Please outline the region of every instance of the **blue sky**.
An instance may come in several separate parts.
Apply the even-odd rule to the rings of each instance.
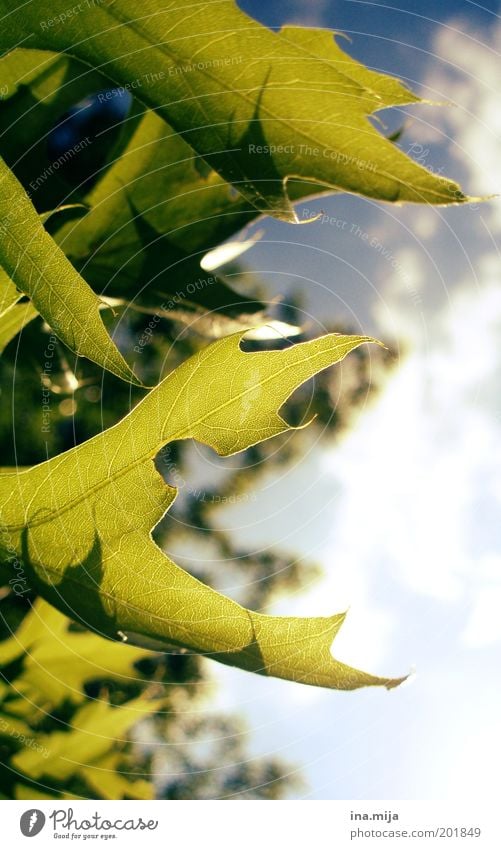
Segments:
[[[400,361],[378,401],[361,414],[349,435],[333,449],[318,442],[279,480],[264,476],[256,504],[217,510],[216,519],[248,547],[279,545],[322,563],[325,578],[310,588],[277,603],[273,613],[310,615],[329,613],[350,606],[349,618],[335,644],[336,657],[385,675],[417,670],[411,682],[390,693],[371,690],[339,694],[253,676],[225,667],[212,672],[220,683],[218,705],[245,713],[253,754],[276,752],[300,767],[307,780],[306,798],[401,799],[494,796],[501,752],[500,669],[501,653],[501,541],[499,537],[501,498],[501,405],[498,385],[501,371],[501,299],[500,274],[501,202],[454,209],[396,208],[341,195],[306,205],[325,214],[330,220],[299,228],[267,220],[263,239],[244,256],[248,267],[258,270],[274,293],[301,292],[311,321],[321,332],[323,318],[346,322],[399,347]],[[290,22],[329,26],[351,34],[350,53],[376,68],[397,73],[425,97],[458,104],[449,108],[413,107],[402,147],[422,157],[426,165],[461,180],[472,195],[501,192],[501,24],[498,3],[432,2],[389,4],[342,0],[313,2],[241,2],[240,6],[270,26]],[[381,249],[372,248],[361,234],[377,237]]]

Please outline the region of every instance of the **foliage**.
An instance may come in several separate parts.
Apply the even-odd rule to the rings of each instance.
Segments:
[[[299,178],[338,190],[348,190],[379,199],[439,203],[466,200],[456,184],[437,177],[408,158],[366,121],[366,116],[378,109],[420,100],[397,81],[370,71],[347,57],[326,31],[287,27],[278,34],[257,25],[234,4],[221,0],[194,5],[185,0],[164,7],[156,0],[145,0],[139,19],[133,0],[116,0],[91,6],[66,20],[64,27],[41,25],[42,18],[53,20],[67,11],[64,0],[48,3],[31,2],[13,11],[4,0],[2,5],[8,13],[0,39],[0,46],[9,50],[31,33],[30,46],[66,53],[106,72],[117,84],[131,87],[146,105],[156,110],[228,182],[232,182],[259,211],[273,213],[289,221],[295,220],[286,185],[289,178]],[[269,153],[255,150],[268,145]]]
[[[2,692],[10,772],[3,789],[20,797],[43,785],[62,795],[143,798],[153,791],[142,775],[131,780],[131,747],[124,740],[139,717],[171,709],[159,684],[173,669],[168,663],[153,687],[132,666],[153,657],[147,647],[165,651],[187,650],[258,673],[342,690],[368,685],[396,686],[402,680],[369,675],[336,661],[329,651],[345,615],[317,618],[272,617],[239,604],[193,576],[166,556],[150,535],[174,501],[177,491],[155,470],[154,457],[164,448],[182,457],[179,441],[194,439],[225,457],[241,451],[268,460],[262,443],[291,429],[279,412],[295,390],[323,371],[372,339],[336,332],[311,340],[263,297],[231,288],[223,274],[204,271],[200,259],[263,212],[295,224],[294,201],[320,191],[347,191],[389,202],[461,203],[467,200],[457,184],[414,163],[367,118],[380,109],[420,102],[397,80],[371,71],[349,57],[326,31],[288,27],[271,33],[228,2],[162,4],[145,0],[140,18],[129,0],[85,6],[69,16],[64,1],[29,3],[15,9],[0,0],[4,18],[0,35],[0,109],[6,129],[0,137],[0,351],[13,407],[17,397],[16,374],[23,377],[21,408],[27,411],[25,430],[9,449],[14,465],[0,474],[0,565],[6,585],[6,629],[16,633],[0,645],[3,679],[12,686]],[[231,547],[195,500],[187,508],[195,525],[229,554]],[[101,415],[88,411],[68,434],[63,419],[77,410],[76,394],[102,403]],[[34,408],[41,361],[44,399],[60,395],[59,414]],[[221,781],[221,797],[254,778],[240,774]],[[16,594],[35,604],[16,619]],[[100,667],[98,697],[88,697],[96,667]],[[277,792],[280,767],[270,764],[270,782]],[[68,629],[67,616],[96,633]],[[60,674],[68,656],[78,657],[68,676]],[[170,784],[163,791],[174,799],[186,792]],[[328,391],[324,397],[327,422],[332,415]],[[113,681],[115,701],[101,682]],[[263,591],[252,600],[257,608],[265,600]],[[0,418],[4,436],[13,422]],[[201,347],[197,337],[216,340]],[[243,552],[235,560],[251,565]]]
[[[121,378],[134,380],[134,376],[107,334],[99,314],[99,299],[75,270],[64,254],[54,243],[46,231],[32,204],[21,186],[5,163],[0,158],[0,213],[2,220],[2,237],[0,258],[4,271],[8,273],[13,284],[31,298],[31,303],[70,349],[107,368]]]

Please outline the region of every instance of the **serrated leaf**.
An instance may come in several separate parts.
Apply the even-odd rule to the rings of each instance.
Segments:
[[[45,230],[31,202],[21,185],[0,157],[0,263],[18,289],[29,296],[34,306],[64,343],[74,352],[91,360],[124,380],[139,383],[107,332],[99,313],[100,300],[67,259],[64,254]]]
[[[66,12],[66,0],[28,2],[14,11],[6,0],[0,0],[0,9],[7,13],[0,37],[0,46],[9,50],[30,34],[30,46],[69,53],[93,67],[102,68],[120,85],[134,86],[135,95],[165,118],[227,181],[232,182],[257,209],[293,222],[295,218],[287,192],[287,180],[297,178],[382,200],[439,203],[463,202],[466,198],[455,183],[433,174],[411,160],[368,123],[367,116],[384,107],[418,102],[418,98],[397,81],[371,72],[345,55],[324,31],[287,28],[279,34],[259,25],[228,0],[194,3],[184,0],[164,6],[153,0],[143,0],[139,17],[134,0],[110,0],[82,9],[77,16],[66,17],[64,27],[41,27],[44,16],[53,18]]]
[[[154,388],[121,423],[74,449],[22,473],[0,476],[0,501],[3,526],[29,578],[42,595],[59,609],[109,638],[149,639],[207,654],[223,662],[256,672],[321,686],[348,689],[374,684],[396,685],[399,680],[374,677],[334,660],[329,651],[345,615],[318,618],[272,617],[249,611],[197,581],[163,554],[153,542],[150,533],[174,500],[176,489],[165,485],[151,460],[166,442],[193,437],[226,456],[290,429],[278,412],[294,389],[321,370],[340,360],[362,343],[374,341],[367,337],[331,334],[281,351],[246,353],[240,349],[241,335],[219,340],[189,359]],[[13,554],[5,550],[6,568]]]

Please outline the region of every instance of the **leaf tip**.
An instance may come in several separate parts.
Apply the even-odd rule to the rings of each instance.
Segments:
[[[412,676],[410,672],[408,675],[398,678],[389,678],[384,681],[384,687],[389,691],[403,685],[403,684],[407,683],[412,680]]]

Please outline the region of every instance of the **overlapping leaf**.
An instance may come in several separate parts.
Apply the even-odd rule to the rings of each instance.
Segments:
[[[40,314],[32,302],[23,300],[23,294],[17,288],[2,267],[0,267],[0,355],[12,339],[29,323]],[[58,209],[45,213],[39,217],[42,224],[55,213],[59,211]]]
[[[145,115],[131,120],[128,129],[129,137],[118,158],[84,198],[90,212],[78,220],[65,223],[55,234],[57,242],[75,265],[82,270],[91,285],[108,296],[131,300],[137,305],[181,321],[191,321],[196,329],[208,336],[222,334],[211,330],[211,326],[231,327],[233,321],[243,327],[253,326],[264,318],[264,305],[234,291],[213,274],[204,274],[199,262],[204,253],[232,234],[256,215],[256,210],[240,198],[235,199],[230,188],[215,171],[200,165],[200,157],[158,116],[148,110]]]
[[[467,199],[455,183],[428,171],[410,159],[376,130],[366,118],[377,109],[417,102],[418,98],[397,81],[371,72],[345,55],[329,34],[321,31],[287,28],[278,34],[256,23],[228,0],[194,3],[184,0],[160,4],[155,0],[144,0],[139,11],[133,0],[109,0],[81,9],[78,15],[68,16],[66,0],[30,1],[13,10],[7,0],[0,0],[0,10],[6,14],[0,35],[0,47],[10,50],[30,36],[30,47],[65,52],[106,73],[118,83],[132,88],[137,97],[164,117],[214,169],[235,186],[257,209],[293,222],[295,218],[287,190],[287,181],[292,177],[382,200],[439,203],[461,202]],[[64,26],[47,25],[47,19],[58,21],[63,16]]]
[[[18,289],[29,296],[35,309],[41,314],[54,331],[71,350],[92,360],[124,380],[138,382],[133,373],[108,334],[99,312],[100,300],[73,267],[64,254],[45,230],[39,217],[21,185],[0,157],[0,263]]]
[[[89,94],[109,86],[109,80],[81,63],[61,54],[19,48],[0,58],[0,85],[2,92],[0,103],[0,154],[30,194],[35,205],[41,211],[67,203],[70,192],[74,195],[73,199],[80,199],[82,190],[74,192],[61,177],[62,169],[77,158],[78,150],[69,140],[67,154],[60,159],[51,155],[50,135],[56,126],[62,131],[61,123],[67,112]],[[90,139],[79,139],[85,147]],[[79,118],[85,117],[84,106]]]
[[[60,177],[59,163],[48,158],[47,135],[59,123],[64,112],[82,98],[81,119],[93,101],[83,96],[113,86],[112,82],[66,56],[19,48],[0,60],[0,84],[8,93],[0,104],[0,114],[6,129],[0,134],[0,152],[37,203],[43,198],[45,204],[58,205],[69,197],[83,200],[90,212],[78,220],[72,220],[58,228],[50,227],[55,239],[73,264],[97,292],[113,297],[116,310],[128,303],[189,325],[203,335],[216,337],[267,321],[263,304],[234,291],[218,277],[201,273],[200,257],[256,216],[256,211],[193,151],[158,115],[135,104],[121,129],[119,142],[111,148],[109,165],[96,173],[93,187],[75,189]],[[101,134],[95,144],[100,148],[108,136]]]
[[[251,671],[343,690],[376,683],[394,687],[398,680],[378,678],[356,670],[332,659],[330,646],[343,621],[344,614],[310,619],[265,616],[245,609],[194,579],[170,560],[153,543],[150,532],[174,500],[176,490],[165,485],[151,461],[164,443],[192,437],[213,447],[220,454],[229,455],[289,429],[278,412],[294,389],[316,373],[341,359],[369,338],[333,334],[280,351],[244,353],[237,335],[217,341],[186,361],[146,396],[129,415],[116,426],[76,448],[20,474],[0,476],[0,504],[4,533],[2,537],[7,571],[14,549],[28,579],[50,603],[102,634],[132,642],[154,639],[162,645],[185,647]]]

